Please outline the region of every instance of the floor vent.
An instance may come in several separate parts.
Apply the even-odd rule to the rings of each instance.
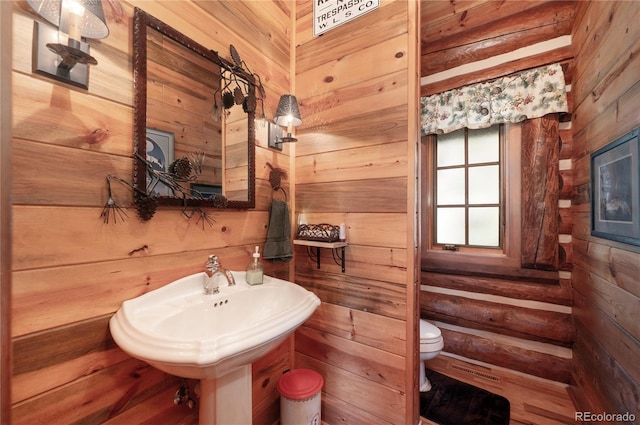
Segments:
[[[450,364],[450,367],[459,371],[469,374],[498,383],[500,382],[500,378],[496,376],[492,375],[488,373],[478,371],[455,364]]]

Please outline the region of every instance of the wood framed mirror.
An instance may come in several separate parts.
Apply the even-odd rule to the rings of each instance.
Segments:
[[[255,101],[255,78],[236,64],[231,63],[163,22],[136,7],[134,17],[134,51],[133,55],[134,85],[134,191],[136,196],[153,196],[159,206],[205,207],[246,209],[255,207],[255,107],[247,107],[247,102],[224,102],[221,84],[231,81],[237,86],[242,86],[242,93]],[[163,183],[149,168],[170,174],[175,172],[178,159],[198,157],[197,178],[178,179],[177,187]]]

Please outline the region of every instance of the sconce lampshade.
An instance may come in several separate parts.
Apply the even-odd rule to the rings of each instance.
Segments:
[[[302,122],[296,97],[291,94],[286,94],[281,96],[274,118],[274,124],[281,126],[299,126]]]
[[[99,39],[107,37],[109,33],[102,6],[101,0],[27,0],[28,4],[43,18],[60,29],[62,32],[69,33],[67,14],[62,14],[62,23],[61,20],[61,8],[63,3],[77,3],[84,7],[84,12],[81,22],[81,36],[92,39]]]

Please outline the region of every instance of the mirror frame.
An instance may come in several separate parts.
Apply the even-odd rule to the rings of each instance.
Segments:
[[[210,60],[222,68],[221,72],[228,71],[245,80],[251,92],[255,97],[255,80],[254,76],[221,57],[215,51],[208,49],[151,15],[136,7],[134,11],[133,52],[134,117],[134,158],[133,177],[134,195],[136,199],[143,193],[147,193],[147,168],[145,163],[141,158],[146,158],[147,98],[147,27],[154,29],[190,50]],[[248,192],[248,201],[228,200],[226,209],[244,209],[255,208],[255,110],[248,113]],[[210,207],[218,209],[212,200],[161,196],[155,198],[160,206],[167,206]]]

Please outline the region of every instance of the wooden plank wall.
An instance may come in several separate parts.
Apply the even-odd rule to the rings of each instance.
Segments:
[[[571,348],[574,338],[574,329],[571,314],[571,290],[570,285],[572,254],[570,239],[572,225],[569,211],[572,183],[572,171],[570,165],[572,146],[570,122],[561,122],[559,134],[561,147],[555,155],[554,175],[561,181],[548,183],[554,190],[559,218],[554,235],[550,236],[560,244],[549,261],[554,267],[559,258],[559,284],[539,283],[520,278],[489,276],[467,272],[463,275],[422,271],[421,313],[424,318],[433,320],[441,328],[445,344],[444,351],[470,359],[565,383],[570,382],[571,362]],[[519,56],[514,53],[517,49],[569,35],[577,3],[562,1],[516,1],[502,2],[480,1],[445,2],[424,0],[422,10],[422,76],[430,81],[422,86],[422,94],[427,95],[509,74],[521,70],[556,62],[562,63],[566,81],[570,84],[573,60],[572,46],[546,47]],[[445,71],[463,65],[468,67],[449,75]],[[438,79],[428,77],[441,72]],[[534,193],[543,191],[533,187]]]
[[[264,244],[271,196],[266,162],[289,170],[289,155],[267,149],[266,127],[258,123],[256,153],[257,195],[256,208],[249,211],[211,211],[215,223],[210,229],[183,217],[179,209],[160,208],[151,221],[142,223],[131,208],[126,222],[105,225],[99,217],[106,199],[105,175],[112,173],[127,179],[132,175],[133,128],[132,21],[134,6],[138,6],[197,41],[229,58],[229,44],[233,44],[252,71],[259,73],[267,91],[265,110],[272,117],[280,93],[289,92],[291,3],[266,1],[160,2],[115,0],[103,3],[110,34],[108,38],[91,42],[92,53],[100,64],[91,68],[88,92],[31,73],[31,48],[34,16],[24,0],[13,2],[13,193],[12,331],[14,346],[12,408],[13,424],[111,423],[196,423],[196,411],[172,403],[179,381],[125,355],[115,345],[108,332],[108,320],[123,301],[159,287],[179,277],[200,270],[208,254],[217,253],[226,268],[245,269],[254,246]],[[279,415],[278,395],[275,385],[281,373],[292,366],[292,345],[289,340],[254,366],[254,423],[275,423]],[[266,264],[268,273],[288,278],[288,264]],[[131,195],[124,187],[116,186],[114,195],[125,205],[131,202]]]
[[[0,319],[0,423],[6,424],[10,423],[11,413],[11,378],[12,374],[11,311],[11,188],[11,102],[3,101],[0,105]],[[3,47],[0,56],[0,98],[5,99],[11,99],[12,51],[11,39],[12,35],[12,4],[4,1],[0,6],[0,43]]]
[[[386,424],[417,423],[416,347],[414,333],[416,306],[411,302],[417,277],[414,271],[412,208],[415,145],[418,139],[416,130],[411,131],[411,110],[417,108],[417,86],[415,96],[408,95],[417,80],[409,46],[417,46],[415,30],[407,31],[409,23],[417,20],[414,2],[382,0],[378,9],[315,38],[312,34],[312,2],[299,0],[296,21],[296,94],[300,103],[303,125],[297,131],[299,140],[295,147],[296,213],[305,215],[307,223],[346,223],[347,242],[345,274],[334,261],[329,250],[322,250],[320,270],[307,256],[305,247],[296,247],[295,281],[319,295],[322,301],[318,311],[295,335],[295,366],[316,369],[324,376],[322,407],[323,421],[332,424]]]
[[[573,392],[580,410],[615,413],[634,412],[637,420],[640,409],[640,365],[638,361],[640,350],[640,330],[638,316],[640,309],[640,248],[590,236],[590,154],[599,148],[640,126],[640,58],[637,53],[640,46],[640,2],[608,1],[582,4],[572,35],[576,59],[573,87],[575,110],[573,125],[574,152],[573,157],[574,179],[574,191],[572,199],[574,268],[572,280],[575,318],[577,334],[574,351]]]

